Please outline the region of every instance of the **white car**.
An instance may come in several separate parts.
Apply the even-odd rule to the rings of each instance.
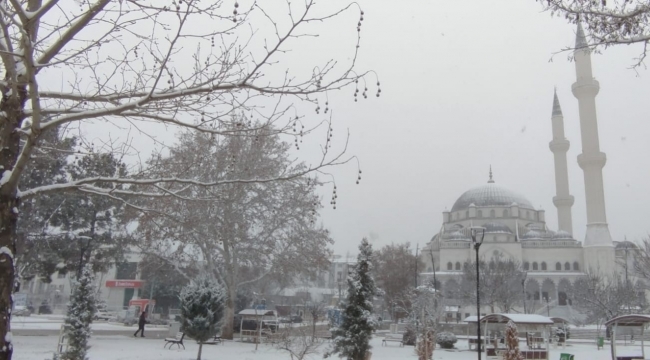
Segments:
[[[17,316],[22,316],[27,317],[31,315],[31,311],[25,306],[15,306],[13,311],[12,314],[12,315]]]
[[[98,311],[95,313],[94,320],[99,320],[108,321],[114,319],[115,317],[114,315],[104,311]]]

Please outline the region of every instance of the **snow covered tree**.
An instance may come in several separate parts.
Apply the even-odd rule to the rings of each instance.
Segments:
[[[373,254],[372,247],[365,237],[359,247],[359,252],[356,265],[347,279],[348,287],[347,300],[343,314],[343,322],[339,328],[333,329],[332,333],[334,345],[332,349],[325,354],[326,358],[334,354],[349,360],[365,360],[369,358],[371,347],[369,343],[376,323],[372,316],[373,312],[373,300],[376,290],[374,280],[371,274],[373,266]]]
[[[413,250],[408,242],[403,244],[393,244],[387,245],[376,251],[374,272],[377,285],[383,292],[384,306],[391,311],[391,315],[396,323],[401,314],[404,315],[405,311],[399,311],[402,309],[404,297],[409,297],[412,290],[414,288],[413,275],[418,269],[424,269],[424,266],[420,259],[416,258]]]
[[[105,196],[145,212],[149,209],[135,205],[137,199],[183,197],[166,188],[171,184],[185,184],[188,193],[197,188],[217,188],[224,184],[286,181],[317,172],[346,161],[344,144],[332,146],[330,120],[334,90],[355,88],[348,100],[380,96],[379,82],[374,74],[359,69],[358,60],[364,15],[356,2],[235,1],[78,0],[3,0],[0,24],[0,64],[4,75],[0,83],[0,259],[0,360],[11,360],[13,350],[10,341],[12,294],[15,285],[16,235],[21,203],[52,193],[72,192]],[[225,136],[246,136],[250,130],[227,131],[218,126],[240,111],[266,125],[276,125],[276,133],[296,141],[311,139],[324,150],[317,159],[312,157],[310,166],[274,177],[234,178],[212,182],[203,182],[184,175],[153,177],[139,159],[153,147],[167,148],[158,134],[182,129]],[[80,142],[102,144],[102,153],[130,153],[135,170],[124,176],[93,176],[27,187],[18,186],[49,129],[65,127],[80,134],[94,132],[93,140],[79,138]],[[325,34],[347,53],[335,59],[330,51],[314,51]]]
[[[517,328],[515,322],[509,321],[506,326],[505,341],[507,349],[504,355],[504,360],[524,360],[523,356],[519,350],[519,338]]]
[[[66,316],[65,323],[70,326],[68,345],[66,352],[61,356],[62,360],[86,360],[89,347],[88,343],[91,335],[91,330],[90,326],[96,311],[96,303],[94,279],[94,275],[91,264],[87,264],[82,270],[81,275],[74,284]]]
[[[640,55],[635,61],[634,66],[640,66],[646,58],[648,45],[650,41],[650,0],[538,0],[552,15],[566,18],[569,22],[585,24],[587,28],[587,46],[592,49],[606,48],[617,45],[643,44]]]
[[[142,239],[139,245],[141,251],[173,264],[177,268],[199,268],[209,272],[225,286],[226,298],[222,338],[232,338],[236,294],[244,287],[270,278],[292,280],[299,274],[315,272],[327,265],[331,254],[328,248],[332,242],[327,230],[317,225],[317,211],[322,207],[316,191],[321,182],[302,175],[288,181],[261,183],[239,183],[225,184],[217,188],[201,188],[184,190],[185,185],[169,186],[167,190],[175,192],[180,196],[154,200],[143,206],[159,211],[139,218],[139,226],[135,237]],[[180,134],[177,145],[171,148],[169,156],[152,159],[151,169],[161,176],[188,176],[204,182],[229,181],[233,179],[249,179],[279,177],[283,174],[303,171],[305,164],[296,163],[290,152],[291,145],[275,134],[273,128],[260,128],[261,124],[232,125],[231,129],[255,128],[248,133],[255,136],[226,137],[190,132]],[[201,201],[188,201],[187,198],[201,198]]]
[[[416,350],[419,360],[428,360],[432,359],[433,354],[436,342],[436,332],[438,331],[439,319],[444,313],[444,307],[436,289],[425,285],[422,285],[413,290],[410,299],[411,308],[409,310],[409,317],[417,322],[417,327],[420,332],[417,339],[417,346]]]
[[[180,296],[181,308],[181,329],[187,336],[197,341],[199,345],[197,360],[201,360],[202,346],[204,342],[214,337],[218,331],[218,323],[222,319],[224,306],[224,291],[221,285],[206,275],[202,275],[182,289]]]

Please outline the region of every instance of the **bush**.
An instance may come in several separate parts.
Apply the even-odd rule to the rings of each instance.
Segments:
[[[450,332],[441,332],[437,334],[436,335],[436,343],[440,345],[441,348],[446,349],[450,349],[454,348],[454,345],[457,341],[456,335]]]
[[[415,346],[417,338],[417,335],[414,328],[410,325],[406,327],[405,332],[403,335],[403,339],[402,340],[404,345],[406,345]]]

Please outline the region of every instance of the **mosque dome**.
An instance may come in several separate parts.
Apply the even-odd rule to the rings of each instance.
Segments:
[[[554,240],[572,240],[573,238],[571,234],[565,231],[561,230],[560,230],[554,234],[553,237]]]
[[[466,209],[472,204],[478,207],[487,207],[491,206],[508,207],[515,204],[522,208],[534,210],[534,208],[530,202],[523,196],[515,192],[496,185],[492,182],[485,185],[468,190],[459,197],[454,204],[451,211],[456,211]]]

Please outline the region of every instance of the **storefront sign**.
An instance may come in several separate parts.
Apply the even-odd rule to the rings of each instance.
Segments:
[[[106,287],[111,288],[141,288],[145,282],[141,280],[107,280],[106,283]]]

